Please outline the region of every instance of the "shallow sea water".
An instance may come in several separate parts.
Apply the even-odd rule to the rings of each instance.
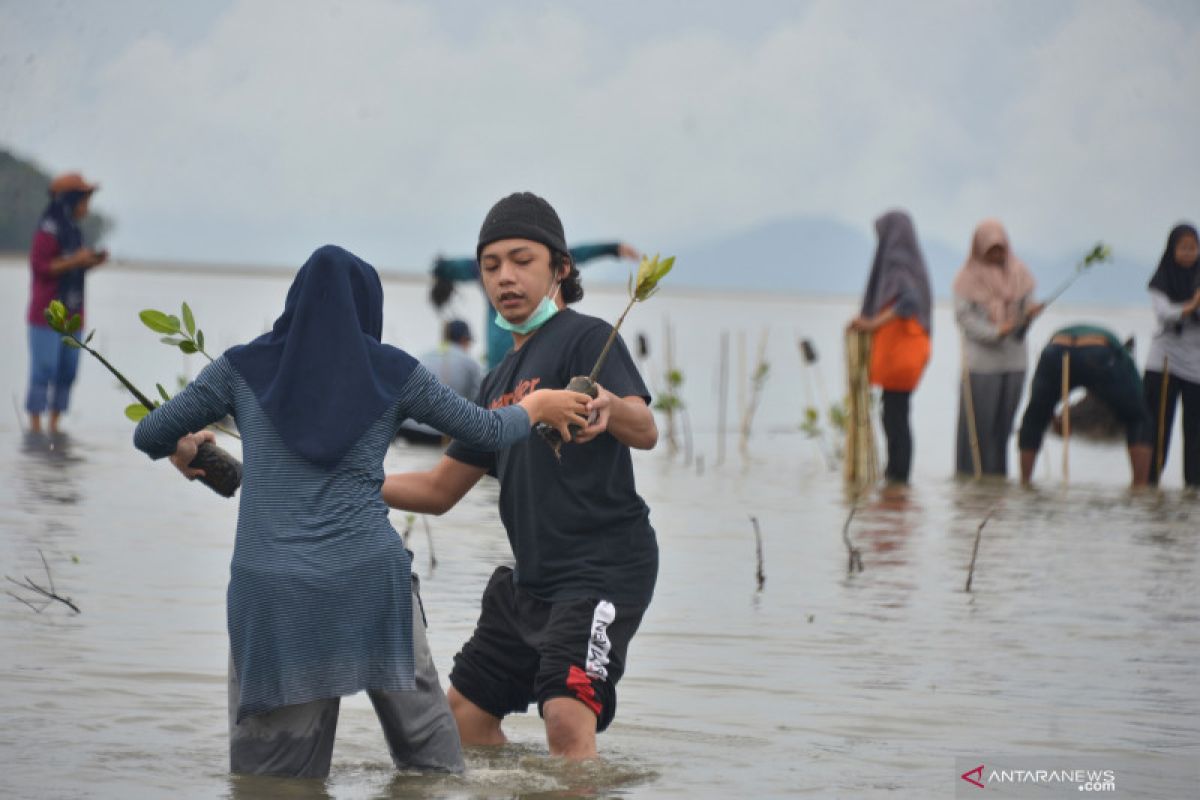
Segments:
[[[332,775],[324,782],[231,777],[226,768],[224,599],[237,507],[134,451],[120,410],[127,402],[97,364],[85,361],[66,438],[53,446],[23,435],[15,412],[0,416],[0,574],[43,581],[42,551],[59,591],[80,604],[80,616],[57,604],[39,614],[6,595],[0,604],[0,797],[60,798],[913,797],[951,796],[964,769],[993,760],[1051,759],[1117,767],[1118,797],[1192,797],[1200,774],[1200,570],[1198,498],[1179,489],[1177,461],[1163,492],[1130,494],[1122,451],[1071,443],[1069,483],[1063,484],[1061,445],[1049,439],[1035,489],[951,479],[957,349],[947,313],[940,309],[934,361],[913,402],[917,452],[912,488],[848,496],[814,444],[795,431],[806,393],[840,394],[839,328],[853,308],[849,300],[664,293],[631,316],[630,331],[651,335],[649,374],[657,374],[663,318],[672,319],[695,432],[694,461],[660,450],[636,454],[635,469],[659,536],[662,564],[655,601],[632,645],[616,722],[600,739],[601,761],[575,766],[548,757],[536,712],[506,722],[512,745],[470,751],[467,776],[435,778],[395,773],[369,703],[363,695],[343,701]],[[89,299],[97,346],[146,387],[200,367],[160,345],[136,320],[137,309],[190,302],[215,351],[256,334],[281,306],[289,276],[172,273],[116,267],[91,279]],[[415,525],[408,538],[422,582],[433,651],[443,676],[473,626],[485,578],[511,555],[495,512],[495,487],[486,481],[449,514]],[[771,325],[771,371],[746,455],[729,435],[723,463],[717,463],[715,380],[719,327],[730,329],[736,379],[739,329],[753,354],[762,325]],[[437,330],[420,284],[388,280],[385,338],[419,352],[432,344]],[[1057,309],[1030,337],[1040,343],[1057,323],[1100,316],[1122,333],[1148,333],[1148,311]],[[18,399],[24,387],[24,328],[10,321],[0,334],[0,389]],[[26,274],[13,265],[0,268],[0,319],[21,320]],[[436,461],[437,452],[400,444],[388,455],[388,470],[419,469]],[[622,302],[620,291],[592,291],[581,310],[612,318]],[[813,337],[822,356],[817,371],[800,369],[797,336]],[[842,527],[854,507],[847,535],[862,554],[864,571],[849,575]],[[762,529],[765,585],[757,590],[753,514]],[[977,529],[987,513],[971,593],[963,590]],[[480,315],[479,297],[466,292],[457,307],[474,324]]]

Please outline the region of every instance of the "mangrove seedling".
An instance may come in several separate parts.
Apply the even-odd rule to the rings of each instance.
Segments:
[[[1111,247],[1099,241],[1075,266],[1073,272],[1042,302],[1042,311],[1060,297],[1075,281],[1096,264],[1111,261],[1112,255]],[[1019,338],[1023,337],[1033,321],[1026,319],[1014,328],[1014,334]]]
[[[143,393],[105,358],[90,346],[96,330],[90,331],[84,339],[79,337],[83,321],[78,313],[68,316],[66,309],[61,301],[53,300],[44,311],[44,316],[50,328],[60,334],[66,345],[84,350],[98,360],[135,398],[147,414],[157,407],[157,403]],[[200,445],[197,456],[188,466],[206,471],[201,481],[222,496],[231,498],[241,483],[241,464],[227,452],[212,443],[206,442]],[[159,393],[166,399],[170,399],[164,388],[158,385]],[[127,407],[126,415],[131,416]]]
[[[186,355],[201,354],[211,363],[214,359],[204,348],[204,333],[197,327],[192,310],[184,301],[181,308],[182,324],[180,318],[155,309],[146,309],[138,313],[139,317],[145,326],[156,333],[168,334],[159,340],[164,344],[177,348]],[[143,407],[135,404],[126,408],[126,415],[135,422],[148,413]],[[241,435],[215,423],[208,426],[240,440]],[[170,399],[169,395],[159,383],[157,388],[164,401]],[[180,390],[187,385],[186,379],[180,379]]]
[[[661,259],[657,253],[653,258],[643,256],[635,278],[632,274],[628,281],[629,302],[615,324],[589,375],[572,377],[565,389],[586,394],[594,398],[598,395],[596,381],[622,325],[627,315],[635,303],[646,301],[657,292],[659,283],[671,270],[676,260],[673,256]],[[551,447],[557,457],[561,458],[562,437],[557,430],[541,422],[537,428],[538,432]],[[581,429],[577,426],[573,426],[569,428],[573,436]]]
[[[743,457],[748,456],[748,441],[750,437],[753,420],[769,373],[770,366],[766,359],[766,351],[770,329],[764,329],[760,338],[755,366],[750,378],[750,396],[745,408],[741,424],[741,434],[740,447]]]

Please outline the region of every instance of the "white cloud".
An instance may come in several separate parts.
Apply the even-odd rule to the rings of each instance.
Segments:
[[[101,203],[120,220],[115,247],[176,257],[295,261],[320,240],[342,241],[380,263],[420,266],[437,250],[468,250],[481,214],[501,193],[526,187],[543,192],[558,205],[573,236],[622,235],[655,248],[660,240],[702,238],[789,214],[822,212],[866,227],[879,210],[899,203],[913,209],[922,230],[957,245],[984,214],[1008,218],[1016,240],[1050,252],[1100,235],[1119,242],[1158,241],[1176,218],[1196,215],[1200,197],[1192,148],[1199,120],[1198,21],[1172,19],[1170,7],[1127,2],[1039,5],[934,1],[923,5],[831,2],[760,8],[778,20],[753,37],[687,22],[642,38],[631,18],[625,39],[567,4],[532,14],[492,11],[464,34],[428,4],[364,0],[347,4],[235,2],[191,40],[157,31],[153,19],[139,21],[147,33],[112,53],[72,28],[60,35],[21,29],[19,19],[0,40],[10,77],[0,82],[0,140],[55,166],[82,166],[106,182]],[[21,60],[22,36],[45,42],[30,67]]]

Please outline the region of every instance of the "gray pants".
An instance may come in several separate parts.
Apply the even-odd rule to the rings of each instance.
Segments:
[[[1006,476],[1008,445],[1023,389],[1025,376],[1024,370],[1001,373],[970,373],[969,377],[982,472],[986,475]],[[956,471],[962,474],[974,475],[974,466],[963,383],[960,379],[960,399],[958,419],[956,456]]]
[[[283,707],[236,722],[240,688],[231,656],[228,677],[231,772],[235,773],[324,779],[329,773],[340,702],[337,697]],[[413,576],[413,637],[416,690],[403,692],[373,690],[368,693],[384,732],[393,762],[398,769],[412,769],[459,773],[465,769],[457,727],[440,684],[427,640],[417,581]]]

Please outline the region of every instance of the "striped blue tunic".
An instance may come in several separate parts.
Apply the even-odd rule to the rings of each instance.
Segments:
[[[242,692],[236,720],[279,707],[377,689],[397,691],[415,689],[411,623],[410,561],[401,538],[389,522],[382,496],[383,458],[401,422],[408,416],[485,449],[502,449],[529,435],[529,417],[519,405],[488,412],[457,396],[422,367],[416,367],[394,405],[371,426],[334,469],[321,468],[293,453],[278,436],[253,392],[223,356],[205,368],[191,385],[137,424],[134,445],[155,459],[174,453],[178,437],[232,414],[242,434],[244,462],[236,540],[227,595],[227,620],[232,656]]]

